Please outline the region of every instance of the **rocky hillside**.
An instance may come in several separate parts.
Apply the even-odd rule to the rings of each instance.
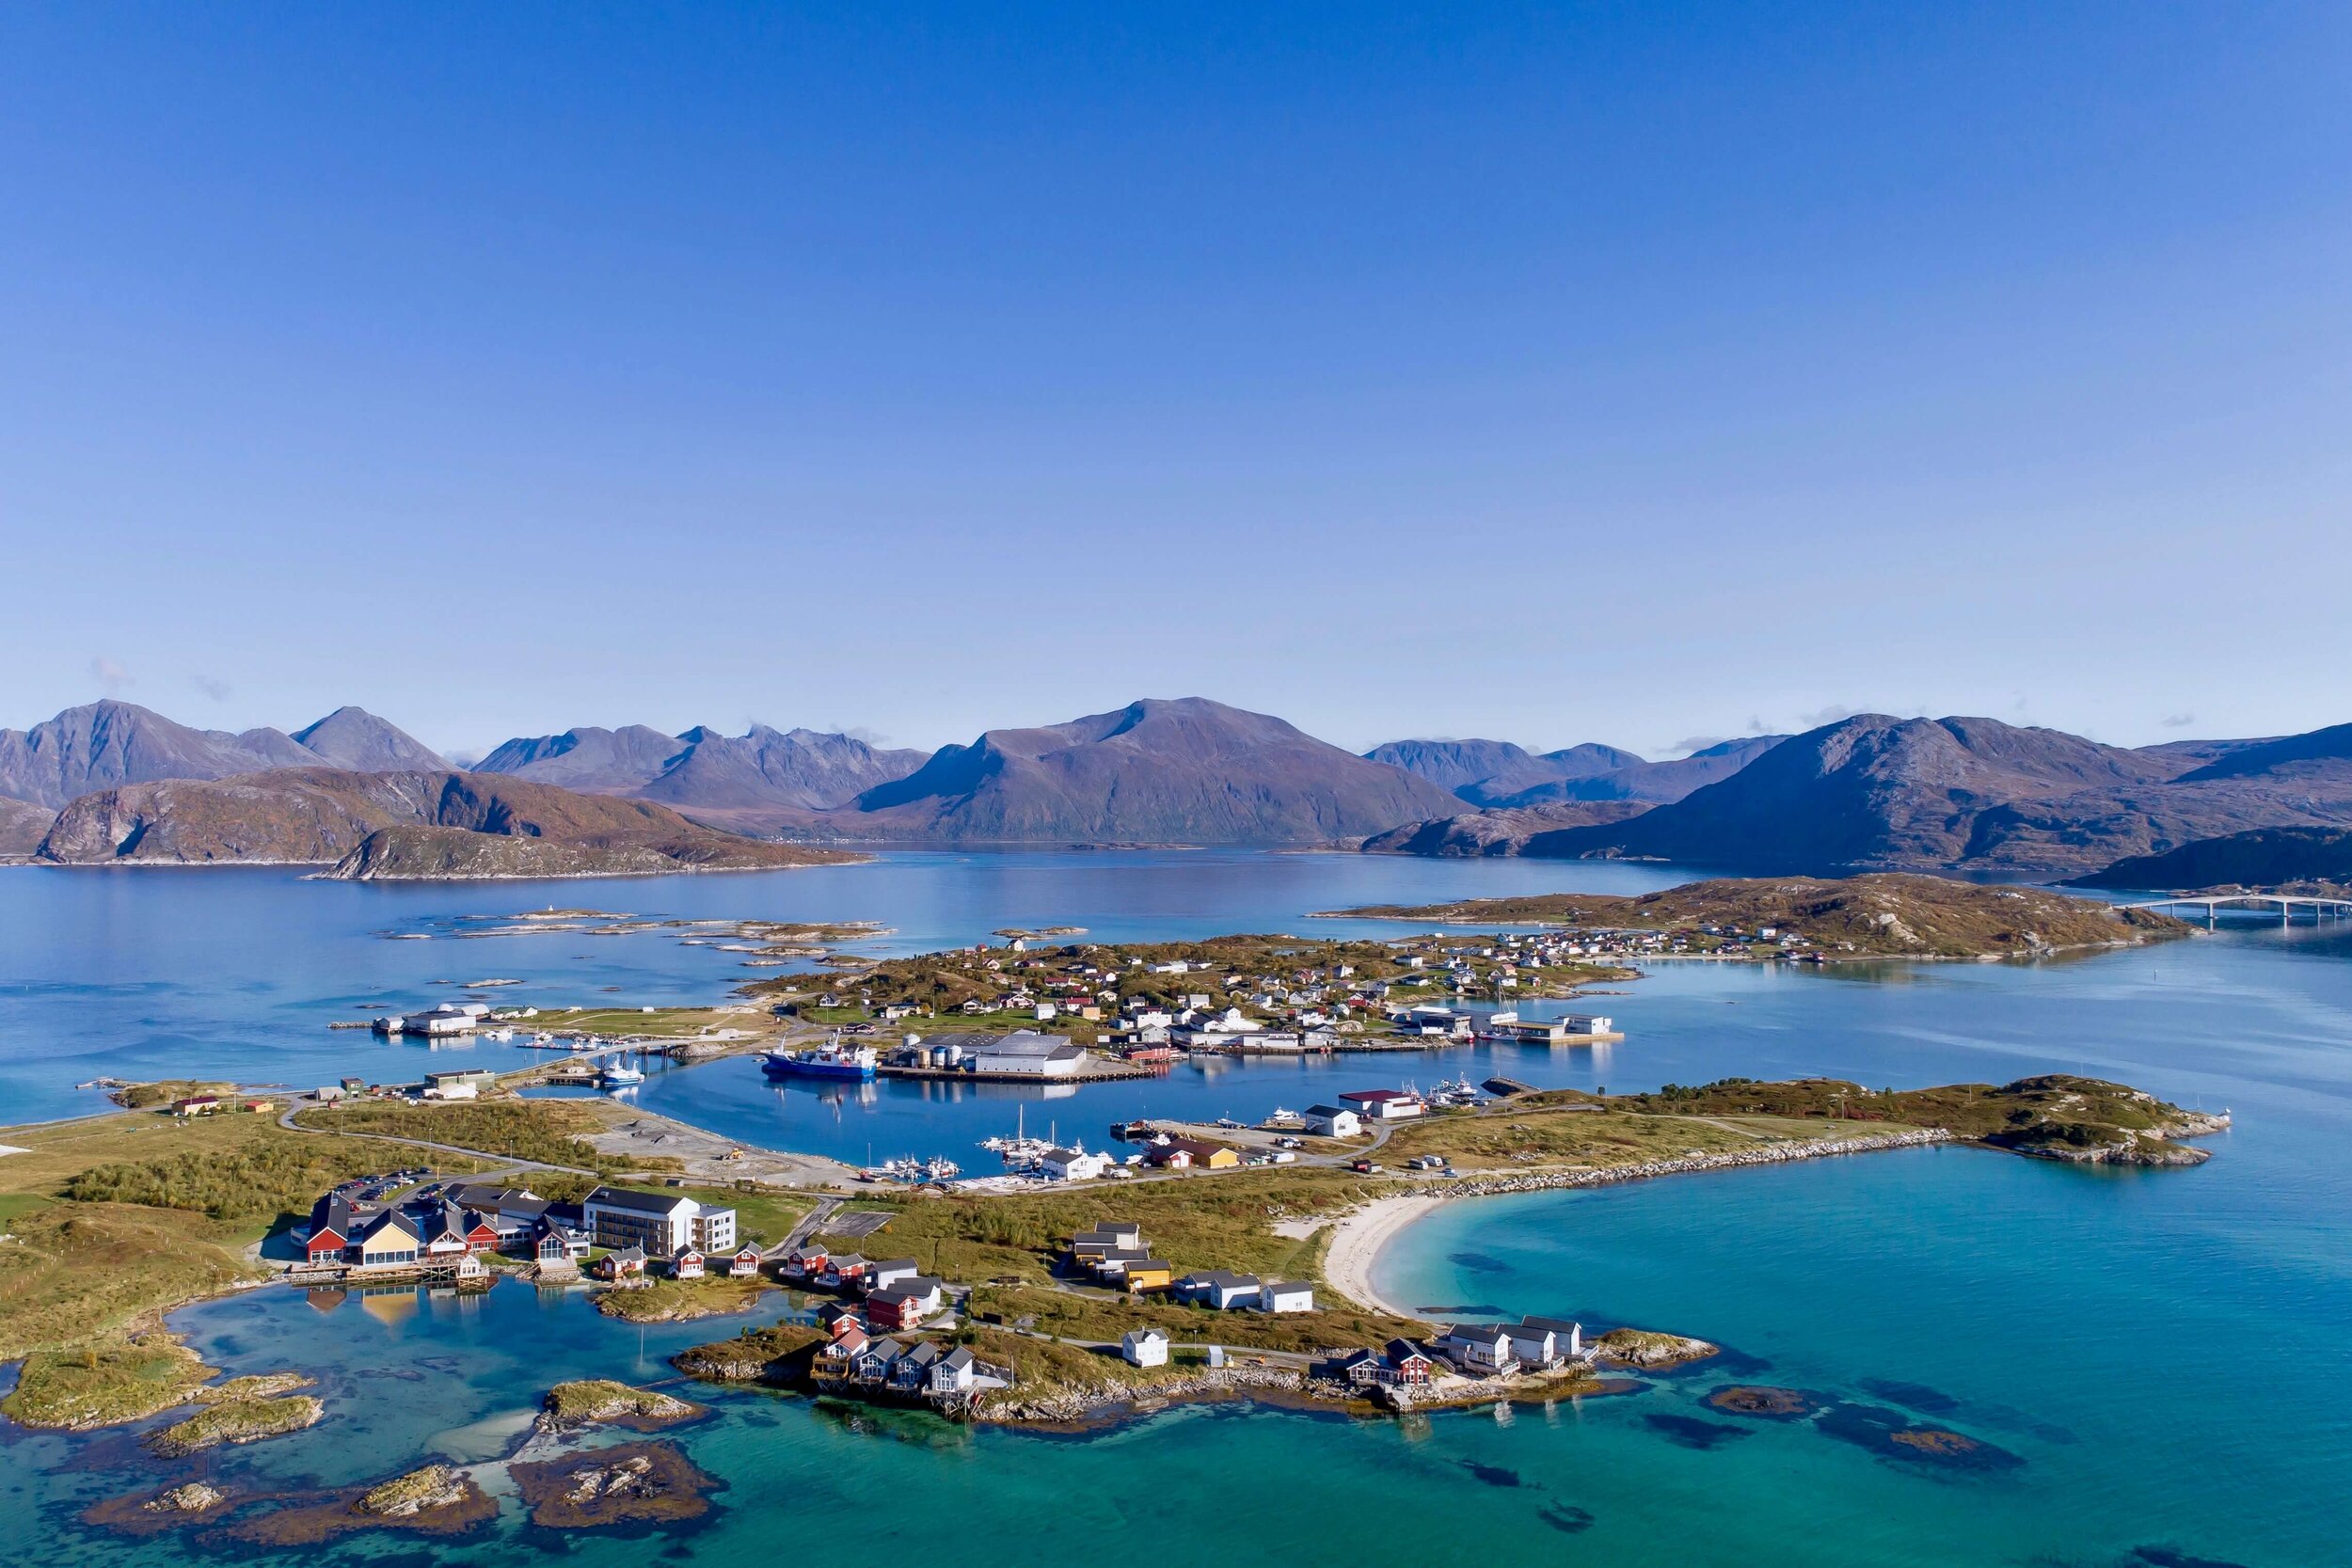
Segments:
[[[2352,829],[2281,828],[2261,830],[2194,842],[2160,854],[2126,857],[2094,873],[2074,879],[2070,885],[2161,891],[2352,886]]]
[[[1465,925],[1544,924],[1573,928],[1695,930],[1710,926],[1756,932],[1766,927],[1801,935],[1806,945],[1834,955],[1966,958],[2022,955],[2134,942],[2188,933],[2188,926],[2166,916],[2036,889],[1975,883],[1931,876],[1872,874],[1834,880],[1803,878],[1713,879],[1633,896],[1570,893],[1420,906],[1375,906],[1339,911],[1347,916]]]
[[[214,781],[174,781],[129,785],[84,796],[60,812],[38,848],[40,860],[61,864],[183,863],[331,863],[347,876],[597,875],[654,869],[656,858],[670,869],[795,864],[843,858],[818,850],[755,842],[692,823],[663,807],[501,778],[444,770],[373,773],[303,768]],[[532,841],[532,848],[499,848],[508,839]]]
[[[0,730],[0,795],[57,809],[91,790],[167,779],[218,779],[272,768],[326,766],[364,769],[445,766],[438,757],[394,727],[357,707],[345,707],[292,736],[267,727],[236,734],[189,728],[136,705],[109,700],[70,709],[25,731]]]
[[[1116,711],[1042,728],[989,731],[970,745],[946,747],[908,778],[864,792],[851,812],[832,814],[831,825],[848,833],[917,839],[1005,842],[1300,844],[1359,836],[1444,814],[1456,804],[1449,794],[1424,779],[1316,740],[1279,719],[1197,699],[1140,701]]]
[[[34,854],[53,821],[55,814],[46,808],[30,802],[0,798],[0,858],[24,857]]]
[[[1407,854],[1444,858],[1475,858],[1523,855],[1544,835],[1597,825],[1621,822],[1652,808],[1639,800],[1565,801],[1528,807],[1470,812],[1407,825],[1365,838],[1359,847],[1365,852]]]

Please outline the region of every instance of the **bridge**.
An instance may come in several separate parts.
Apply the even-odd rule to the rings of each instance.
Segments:
[[[2209,927],[2214,925],[2217,911],[2224,908],[2278,909],[2283,925],[2292,924],[2297,911],[2310,911],[2314,924],[2326,919],[2352,917],[2352,899],[2305,895],[2248,893],[2215,895],[2185,895],[2136,903],[2124,907],[2169,911],[2185,908],[2202,908]]]

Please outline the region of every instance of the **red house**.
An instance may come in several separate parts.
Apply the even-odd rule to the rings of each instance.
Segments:
[[[468,1226],[464,1235],[468,1253],[474,1253],[498,1250],[500,1239],[496,1228],[479,1212],[469,1211],[467,1216]]]
[[[731,1278],[753,1278],[758,1276],[762,1255],[756,1247],[746,1244],[737,1252],[730,1260],[728,1272]]]
[[[348,1243],[347,1239],[335,1229],[330,1227],[313,1230],[307,1243],[307,1259],[313,1264],[329,1263],[341,1261]]]

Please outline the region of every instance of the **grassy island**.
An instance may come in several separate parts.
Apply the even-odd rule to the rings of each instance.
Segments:
[[[156,1450],[169,1456],[183,1456],[221,1446],[249,1443],[308,1428],[322,1418],[323,1403],[314,1396],[295,1394],[273,1397],[233,1399],[208,1404],[194,1416],[162,1430],[151,1439]]]
[[[1676,932],[1699,953],[1745,949],[1759,957],[1794,948],[1836,958],[1997,958],[2123,944],[2189,934],[2190,927],[2167,915],[2024,887],[1972,883],[1931,876],[1885,873],[1826,880],[1804,877],[1708,880],[1634,896],[1571,893],[1417,906],[1377,905],[1330,912],[1349,917],[1470,927],[1538,926],[1569,930]]]
[[[576,1380],[558,1385],[546,1395],[542,1427],[562,1432],[599,1424],[615,1424],[644,1430],[690,1419],[703,1414],[703,1407],[671,1396],[612,1380]]]

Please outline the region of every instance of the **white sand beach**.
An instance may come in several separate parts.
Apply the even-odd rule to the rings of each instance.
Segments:
[[[1325,1280],[1335,1291],[1367,1308],[1402,1318],[1416,1318],[1419,1314],[1383,1300],[1373,1289],[1372,1273],[1379,1253],[1406,1227],[1446,1200],[1437,1196],[1409,1195],[1377,1199],[1336,1220],[1324,1264]]]

